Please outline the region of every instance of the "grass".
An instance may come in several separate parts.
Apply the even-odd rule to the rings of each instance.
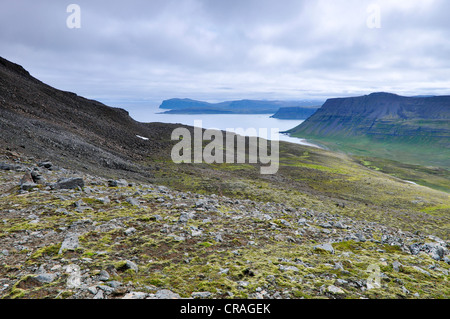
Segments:
[[[295,133],[291,135],[308,139],[310,142],[319,144],[331,150],[358,156],[382,158],[406,164],[416,165],[441,167],[446,169],[450,169],[450,149],[446,146],[436,146],[431,143],[423,142],[408,138],[391,140],[373,138],[364,136],[354,137],[325,137],[313,135],[307,136],[303,134],[299,135]]]
[[[179,190],[196,192],[202,194],[215,194],[258,201],[281,203],[336,213],[354,218],[371,220],[395,227],[402,227],[406,230],[428,232],[432,229],[437,235],[447,237],[450,224],[448,187],[449,183],[449,175],[446,169],[401,163],[376,157],[357,156],[288,143],[280,142],[279,172],[274,175],[260,175],[257,164],[239,164],[233,169],[234,164],[173,164],[169,157],[159,171],[155,173],[153,183],[167,185]],[[404,180],[423,184],[428,187],[410,184]]]

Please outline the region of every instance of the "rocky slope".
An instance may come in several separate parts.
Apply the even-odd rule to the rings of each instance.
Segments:
[[[280,143],[279,172],[273,175],[261,176],[258,164],[175,164],[170,157],[170,133],[177,125],[137,123],[125,111],[52,88],[33,78],[21,67],[5,60],[0,61],[0,298],[290,298],[448,298],[448,252],[449,198],[447,193],[412,184],[399,178],[380,173],[377,168],[378,162],[357,159],[341,154],[289,143]],[[420,170],[421,176],[437,176],[445,182],[449,179],[437,169]],[[414,177],[417,167],[403,167],[402,176]],[[399,172],[394,162],[389,169]]]
[[[34,78],[21,66],[0,58],[0,147],[27,154],[31,156],[46,157],[41,160],[49,159],[56,163],[66,163],[83,170],[99,173],[132,175],[137,178],[150,178],[152,168],[143,168],[135,163],[146,157],[148,153],[156,154],[170,148],[168,142],[173,126],[158,123],[146,124],[134,121],[125,110],[107,106],[97,101],[87,99],[70,92],[60,91],[45,84]]]
[[[374,155],[389,157],[390,153],[396,155],[396,149],[401,149],[396,156],[390,158],[407,162],[409,156],[419,164],[426,164],[439,166],[450,167],[448,160],[450,153],[450,128],[448,124],[450,120],[450,96],[416,97],[405,97],[388,93],[374,93],[366,96],[345,98],[329,99],[318,111],[299,126],[289,131],[293,135],[333,144],[337,149],[348,150],[361,154],[371,148],[375,149]],[[402,158],[401,151],[406,154]]]
[[[415,234],[372,222],[359,220],[298,206],[176,191],[167,187],[122,180],[110,180],[57,166],[51,162],[38,163],[32,158],[6,151],[1,155],[0,234],[0,298],[120,299],[226,298],[449,298],[449,242],[430,235]]]

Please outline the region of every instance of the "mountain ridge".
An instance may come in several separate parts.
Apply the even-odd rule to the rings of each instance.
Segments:
[[[209,114],[213,113],[218,114],[227,114],[231,113],[236,114],[272,114],[276,112],[281,108],[286,107],[303,107],[308,108],[313,107],[319,103],[314,100],[292,101],[284,101],[276,100],[272,101],[266,100],[254,100],[246,99],[230,101],[226,101],[217,103],[212,103],[185,98],[174,98],[172,99],[164,100],[159,107],[162,109],[168,109],[170,110],[163,113],[182,114]]]
[[[126,110],[107,106],[100,102],[81,97],[74,93],[56,89],[40,81],[32,76],[22,67],[0,57],[0,147],[25,153],[30,156],[40,157],[45,156],[56,162],[69,164],[84,170],[89,169],[93,171],[118,174],[135,174],[137,178],[151,175],[148,169],[143,169],[136,164],[137,161],[147,156],[148,152],[158,153],[166,150],[167,146],[163,140],[170,139],[170,135],[175,125],[156,123],[141,123],[132,119]],[[139,139],[137,135],[150,138],[148,140]]]

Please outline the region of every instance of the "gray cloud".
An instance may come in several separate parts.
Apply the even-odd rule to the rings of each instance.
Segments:
[[[384,90],[404,94],[450,94],[450,59],[450,22],[446,16],[450,9],[450,2],[443,0],[412,0],[406,1],[372,0],[310,1],[288,0],[279,1],[259,0],[200,0],[100,1],[74,0],[81,8],[81,29],[67,29],[66,24],[68,3],[57,1],[3,1],[0,16],[0,41],[1,55],[24,66],[36,77],[56,87],[101,100],[133,100],[148,99],[156,102],[170,97],[186,97],[219,100],[242,98],[298,99],[318,96],[329,97],[358,94]],[[378,5],[381,13],[381,29],[368,29],[366,22],[371,13],[366,10],[373,4]]]

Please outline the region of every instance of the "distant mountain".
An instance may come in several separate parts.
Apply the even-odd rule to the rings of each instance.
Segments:
[[[304,120],[308,118],[312,115],[317,111],[319,107],[314,107],[316,108],[310,107],[309,108],[303,107],[283,107],[278,110],[272,117],[271,115],[272,118],[283,119],[297,119]]]
[[[406,97],[388,93],[373,93],[366,96],[330,99],[313,115],[297,127],[287,132],[292,135],[328,143],[333,148],[346,149],[356,153],[370,153],[372,149],[382,148],[383,153],[388,156],[397,153],[396,159],[404,157],[411,153],[418,153],[434,151],[423,156],[435,156],[438,163],[450,166],[449,160],[444,158],[450,150],[450,96],[414,97]]]
[[[276,112],[281,108],[286,107],[311,106],[318,105],[319,101],[308,100],[302,101],[277,101],[255,100],[246,100],[228,101],[217,103],[211,103],[189,99],[182,99],[174,98],[162,102],[159,109],[165,109],[170,110],[163,113],[182,114],[263,114],[272,114]]]

